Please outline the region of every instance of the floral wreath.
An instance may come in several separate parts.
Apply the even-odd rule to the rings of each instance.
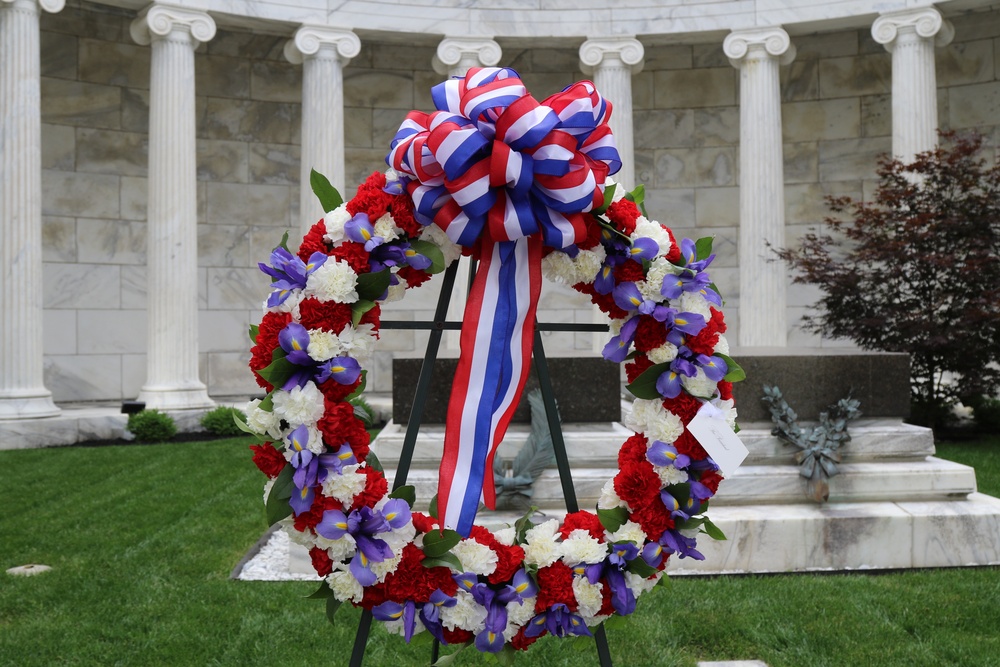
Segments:
[[[346,204],[323,176],[313,171],[311,183],[327,214],[305,235],[296,254],[283,241],[260,268],[273,279],[261,324],[251,327],[251,368],[267,397],[247,404],[245,430],[269,440],[253,447],[253,461],[268,478],[263,494],[267,518],[308,549],[314,570],[324,580],[313,598],[325,598],[330,619],[344,601],[364,608],[407,641],[425,631],[444,644],[473,645],[482,652],[525,650],[542,635],[585,636],[608,618],[632,614],[638,598],[662,581],[669,557],[704,559],[695,546],[698,533],[725,539],[704,513],[722,478],[717,466],[686,426],[709,403],[736,429],[731,384],[743,374],[729,356],[720,296],[704,270],[712,262],[711,239],[676,241],[670,229],[644,216],[642,186],[628,194],[611,180],[600,179],[594,201],[574,216],[574,242],[564,247],[544,247],[543,275],[585,293],[610,319],[612,337],[602,353],[608,360],[625,365],[630,390],[636,397],[626,423],[637,432],[620,446],[618,471],[604,486],[595,512],[581,511],[533,525],[529,514],[512,526],[493,531],[474,524],[466,535],[442,526],[433,503],[429,513],[415,511],[412,486],[390,492],[383,470],[370,448],[365,419],[351,402],[363,393],[366,364],[379,338],[380,304],[401,299],[406,289],[418,287],[465,253],[476,256],[481,244],[459,245],[442,228],[440,215],[450,207],[437,196],[434,211],[422,210],[425,183],[404,168],[370,175]],[[488,71],[509,84],[512,70],[470,70],[467,79]],[[399,131],[406,139],[411,133],[415,111]],[[576,150],[591,161],[582,138]],[[534,107],[556,107],[551,98]]]

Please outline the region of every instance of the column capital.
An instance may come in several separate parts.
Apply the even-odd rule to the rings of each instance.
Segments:
[[[922,39],[934,39],[935,46],[944,46],[950,43],[954,35],[954,30],[950,22],[944,20],[939,11],[933,7],[929,6],[920,8],[882,14],[874,21],[871,31],[874,40],[884,46],[886,50],[891,52],[898,37],[901,32],[913,32]]]
[[[207,13],[171,5],[156,3],[145,8],[130,25],[129,31],[134,41],[142,45],[148,45],[154,40],[164,38],[176,31],[181,31],[191,36],[193,43],[210,41],[216,34],[216,23]]]
[[[340,60],[343,65],[360,53],[361,42],[358,36],[351,30],[319,25],[302,25],[284,47],[284,54],[287,60],[295,64],[301,64],[305,58],[316,56],[322,51],[333,51]]]
[[[5,3],[10,4],[21,2],[26,2],[30,4],[33,4],[50,13],[58,13],[65,7],[65,0],[0,0],[0,5]]]
[[[453,69],[458,67],[465,62],[474,62],[478,66],[490,67],[498,64],[502,55],[501,46],[491,37],[445,37],[438,45],[432,64],[435,71],[441,75],[450,75]]]
[[[746,61],[751,53],[763,53],[770,57],[776,58],[783,65],[788,64],[795,58],[796,50],[787,32],[779,26],[766,27],[732,31],[725,39],[723,45],[724,52],[734,67],[739,68],[742,62]]]
[[[630,67],[633,75],[638,74],[642,70],[644,62],[644,46],[633,36],[615,36],[617,37],[588,38],[579,48],[579,55],[581,70],[588,76],[592,75],[595,69],[608,61],[616,60]]]

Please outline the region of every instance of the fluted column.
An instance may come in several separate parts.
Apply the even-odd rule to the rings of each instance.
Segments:
[[[604,98],[612,102],[613,108],[609,124],[613,132],[622,162],[622,168],[614,178],[630,190],[636,185],[635,180],[632,87],[631,78],[643,68],[644,49],[641,43],[633,37],[611,37],[596,39],[589,39],[582,44],[579,50],[581,69],[586,75],[591,76],[598,90]]]
[[[129,26],[133,39],[140,44],[151,44],[147,258],[147,299],[148,319],[147,376],[139,397],[149,408],[182,409],[209,407],[213,405],[198,374],[198,325],[195,96],[194,51],[198,43],[210,40],[215,34],[215,22],[205,13],[156,3],[147,9]]]
[[[471,67],[487,67],[496,66],[500,61],[502,54],[500,46],[490,37],[446,37],[439,44],[432,62],[435,71],[442,76],[463,77]],[[467,299],[471,259],[461,256],[456,276],[456,282],[448,310],[447,319],[459,322],[463,317]],[[460,350],[460,331],[447,331],[444,337],[444,348],[452,353]]]
[[[345,160],[343,67],[360,52],[361,43],[357,35],[349,30],[322,26],[304,25],[297,30],[294,37],[285,44],[284,53],[289,62],[303,65],[300,192],[300,220],[303,234],[325,214],[311,189],[310,176],[312,168],[324,174],[345,198]]]
[[[955,33],[950,23],[942,19],[941,14],[932,7],[882,14],[872,25],[872,36],[892,54],[892,148],[894,156],[909,163],[917,153],[933,149],[937,143],[938,118],[937,113],[937,92],[934,47],[948,44]]]
[[[771,260],[766,243],[784,245],[784,205],[781,106],[779,87],[779,64],[786,64],[794,58],[795,51],[786,32],[780,26],[732,32],[726,37],[723,48],[730,61],[740,72],[740,220],[738,248],[740,291],[739,322],[739,345],[749,347],[772,346],[783,347],[787,344],[786,315],[786,276],[783,264]]]
[[[63,8],[65,0],[0,0],[0,419],[28,418],[54,416],[60,413],[43,381],[42,290],[40,65],[39,8],[58,13]]]

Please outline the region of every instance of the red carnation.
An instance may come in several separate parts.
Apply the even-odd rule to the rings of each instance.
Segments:
[[[361,376],[353,383],[348,385],[341,384],[332,378],[318,385],[318,387],[328,402],[341,402],[353,393],[361,383]]]
[[[545,632],[537,636],[529,637],[526,634],[526,625],[517,632],[515,636],[511,638],[510,645],[516,650],[521,651],[525,651],[542,636]]]
[[[667,332],[663,323],[659,322],[649,315],[641,315],[636,330],[634,342],[636,350],[643,352],[647,352],[659,347],[665,343]]]
[[[366,486],[364,490],[355,496],[351,506],[351,510],[357,510],[363,507],[372,507],[385,496],[388,490],[387,482],[383,474],[377,470],[368,466],[357,469],[357,473],[364,473],[367,477]]]
[[[717,327],[712,320],[708,320],[705,325],[696,336],[686,336],[685,343],[690,350],[696,354],[712,355],[715,346],[718,341],[718,331]]]
[[[347,204],[347,210],[352,216],[360,212],[365,212],[373,224],[386,213],[395,197],[383,191],[386,181],[384,173],[374,171],[359,187],[355,196]]]
[[[369,450],[370,436],[360,419],[355,417],[353,405],[345,402],[326,402],[325,407],[325,415],[316,425],[323,435],[326,443],[336,448],[341,443],[345,442],[349,443],[355,456],[359,462],[366,460]]]
[[[645,280],[645,275],[641,263],[633,260],[629,260],[623,262],[613,269],[613,275],[618,283],[627,282],[636,282]]]
[[[259,445],[251,445],[250,449],[254,452],[253,461],[260,471],[270,478],[276,478],[281,472],[287,464],[283,454],[276,449],[269,441]]]
[[[602,605],[597,615],[597,616],[608,615],[612,615],[616,613],[613,603],[612,594],[609,586],[602,581],[600,583],[602,590]]]
[[[698,481],[714,493],[713,494],[717,492],[720,482],[723,481],[724,477],[716,471],[704,471]]]
[[[409,266],[406,266],[399,270],[397,274],[401,279],[405,280],[408,288],[413,288],[418,287],[431,278],[431,276],[427,271],[415,269]]]
[[[701,400],[684,392],[680,392],[677,397],[665,399],[662,402],[663,407],[668,411],[678,416],[685,425],[690,422],[701,408],[703,404]]]
[[[474,638],[474,634],[470,631],[457,627],[451,631],[446,627],[442,626],[442,635],[446,643],[452,645],[463,644],[470,641]]]
[[[648,445],[648,440],[643,434],[635,434],[627,439],[622,445],[619,452],[618,459],[619,469],[630,463],[641,463],[646,461],[646,456]]]
[[[625,364],[625,370],[627,379],[629,383],[633,382],[646,370],[654,365],[652,361],[644,354],[639,354],[631,361]]]
[[[665,256],[666,259],[672,263],[676,263],[680,259],[681,255],[680,248],[672,231],[669,227],[665,226],[664,227],[669,237],[671,244],[670,250],[668,252]]]
[[[256,343],[251,349],[251,359],[248,366],[253,370],[258,385],[270,391],[274,387],[258,375],[259,371],[271,364],[273,350],[279,347],[278,336],[281,331],[292,319],[290,313],[276,312],[268,312],[263,316],[256,339]]]
[[[419,548],[411,543],[404,547],[401,560],[396,570],[386,575],[384,583],[375,585],[383,587],[386,599],[401,603],[410,600],[417,604],[428,602],[434,591],[440,588],[446,595],[454,596],[458,586],[453,579],[449,568],[440,566],[427,568],[422,565],[425,556]]]
[[[640,525],[649,540],[658,541],[665,531],[675,526],[674,522],[657,492],[648,504],[636,510],[630,514],[630,519]]]
[[[495,570],[488,578],[489,583],[494,584],[501,584],[511,581],[514,575],[522,566],[524,559],[524,551],[522,547],[517,545],[508,546],[500,543],[494,539],[490,547],[498,555],[498,562]]]
[[[351,321],[351,308],[350,304],[323,301],[310,297],[303,300],[299,305],[300,317],[300,323],[308,330],[321,329],[334,334],[340,334]]]
[[[659,493],[661,486],[661,480],[648,461],[643,460],[642,462],[627,461],[621,468],[614,479],[614,487],[619,497],[624,501],[634,510],[645,506],[654,500],[659,501]]]
[[[564,604],[573,612],[577,611],[578,605],[572,586],[573,576],[572,570],[559,560],[551,565],[538,570],[536,577],[539,592],[536,598],[535,609],[538,614],[546,611],[556,604]]]
[[[703,460],[709,457],[707,453],[689,431],[685,430],[685,432],[673,443],[679,454],[684,454],[695,460]]]
[[[602,234],[602,230],[601,226],[593,216],[585,216],[586,238],[577,243],[577,247],[581,250],[588,250],[596,247],[600,242]]]
[[[390,207],[391,215],[397,227],[403,230],[411,239],[419,236],[424,227],[415,219],[412,201],[408,194],[395,196],[392,200]]]
[[[373,307],[364,314],[359,320],[359,324],[369,324],[373,326],[373,332],[377,340],[379,336],[378,330],[380,324],[381,312],[380,304],[376,303]]]
[[[733,384],[730,382],[723,380],[718,384],[720,395],[721,400],[731,400],[733,397],[732,390]]]
[[[607,216],[617,229],[627,235],[631,235],[635,231],[636,221],[641,214],[637,206],[630,200],[622,198],[610,205],[606,212]]]
[[[308,511],[299,514],[294,517],[294,528],[301,532],[306,532],[310,529],[314,528],[322,519],[323,513],[328,510],[343,510],[343,505],[336,499],[331,497],[325,496],[320,493],[320,487],[315,487],[315,493],[312,505]]]
[[[329,249],[324,237],[327,232],[324,219],[320,219],[317,223],[313,225],[304,237],[297,252],[298,257],[307,263],[313,253],[317,252],[328,253]]]
[[[612,294],[600,294],[595,291],[592,283],[579,283],[573,286],[574,289],[591,297],[592,302],[599,307],[601,311],[608,315],[611,319],[623,319],[627,318],[629,314],[615,303]]]
[[[330,574],[333,569],[333,562],[326,550],[318,547],[314,547],[309,550],[309,554],[311,559],[313,568],[320,577],[324,577]]]
[[[369,262],[369,254],[362,244],[351,241],[347,241],[330,251],[330,257],[337,261],[346,261],[357,274],[366,273],[370,271]]]
[[[419,512],[412,512],[411,515],[412,521],[415,528],[418,533],[428,533],[439,528],[438,520],[434,518]]]
[[[604,534],[604,528],[596,514],[586,511],[580,511],[567,514],[560,529],[560,533],[563,539],[567,539],[573,530],[582,529],[587,530],[592,537],[603,542]]]

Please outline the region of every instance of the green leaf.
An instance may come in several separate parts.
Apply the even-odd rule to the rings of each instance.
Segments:
[[[662,587],[666,588],[670,587],[669,578],[665,571],[657,582],[655,587]]]
[[[273,411],[273,399],[274,391],[268,393],[258,406],[258,409],[270,412]]]
[[[415,487],[411,485],[406,485],[400,487],[389,494],[389,497],[395,499],[402,499],[406,501],[410,508],[414,506],[416,498]]]
[[[333,596],[333,592],[326,581],[324,580],[316,591],[305,598],[308,599],[325,599]]]
[[[242,431],[249,434],[254,435],[261,435],[249,427],[245,421],[241,418],[238,413],[234,411],[232,416],[235,423],[238,428]]]
[[[524,542],[526,533],[529,530],[534,526],[530,519],[539,508],[536,506],[531,506],[523,516],[515,522],[515,544],[520,544]]]
[[[436,493],[431,499],[429,504],[428,511],[428,515],[435,519],[439,518],[437,509],[438,503],[438,496]]]
[[[279,243],[273,250],[280,248],[290,252],[290,251],[287,245],[288,240],[289,236],[289,232],[286,230],[283,235]]]
[[[647,578],[655,574],[657,570],[645,562],[640,556],[628,562],[627,570],[632,573],[642,577]]]
[[[713,539],[720,541],[728,540],[725,535],[708,517],[704,517],[704,522],[702,527],[703,531]]]
[[[349,402],[361,396],[364,391],[366,387],[367,381],[367,370],[361,370],[361,381],[356,389],[348,396],[344,400]]]
[[[281,387],[290,379],[297,369],[295,365],[287,361],[285,351],[279,347],[272,352],[272,362],[266,367],[258,372],[260,376],[272,385],[276,387]]]
[[[728,370],[727,374],[723,379],[729,382],[738,382],[746,379],[746,373],[737,362],[727,355],[719,353],[715,353],[715,355],[721,358],[726,363]]]
[[[256,340],[259,333],[259,325],[250,325],[249,330],[249,335],[251,343],[256,344]]]
[[[423,547],[423,551],[426,557],[435,558],[441,558],[460,542],[462,538],[458,532],[450,529],[446,529],[440,532],[434,531],[424,534]]]
[[[625,195],[625,198],[633,202],[641,211],[643,215],[648,218],[648,214],[644,205],[645,192],[645,188],[643,184],[640,184],[630,192]]]
[[[313,191],[319,200],[323,208],[324,212],[329,212],[334,210],[340,206],[343,202],[342,196],[332,185],[326,176],[312,169],[310,175],[310,184]]]
[[[288,464],[282,470],[276,479],[269,493],[265,506],[265,514],[268,525],[272,525],[290,515],[292,511],[289,501],[296,488],[293,482],[294,467]]]
[[[649,400],[662,398],[656,388],[656,383],[662,373],[667,372],[670,368],[670,364],[666,363],[652,365],[642,373],[631,383],[626,388],[635,396],[640,399],[645,399]]]
[[[373,451],[369,451],[369,452],[365,460],[366,465],[370,467],[375,470],[384,474],[384,470],[382,465],[380,461]]]
[[[361,300],[376,301],[384,294],[390,283],[391,278],[390,271],[387,267],[378,273],[363,273],[358,276],[356,289]]]
[[[425,270],[432,274],[438,274],[446,269],[444,257],[442,252],[438,246],[430,242],[421,240],[412,240],[410,245],[415,251],[427,257],[431,260],[431,266]]]
[[[352,304],[352,327],[357,328],[363,316],[375,307],[375,301],[367,300],[362,299]]]
[[[712,254],[712,249],[714,237],[703,237],[696,241],[696,258],[698,261],[705,259]]]
[[[355,417],[361,421],[366,429],[370,429],[373,425],[368,412],[362,405],[353,405],[353,413]]]
[[[454,662],[456,658],[464,649],[472,644],[472,640],[463,644],[455,651],[449,654],[440,656],[437,661],[430,667],[450,667]]]
[[[337,612],[343,603],[331,595],[331,596],[327,598],[326,607],[326,614],[327,618],[331,624],[335,624],[335,617]]]
[[[448,567],[453,569],[458,572],[463,572],[464,568],[458,557],[450,551],[448,551],[440,556],[432,558],[430,557],[425,557],[421,564],[426,568],[437,567]]]
[[[512,667],[515,663],[516,655],[515,650],[509,643],[504,645],[502,650],[499,653],[495,654],[498,662],[506,667]]]
[[[607,531],[612,533],[618,530],[624,523],[628,521],[628,512],[625,507],[618,507],[613,509],[597,509],[597,515],[602,525]]]
[[[618,185],[617,182],[604,190],[604,203],[596,209],[592,210],[592,214],[596,216],[604,213],[614,200],[614,195]]]

